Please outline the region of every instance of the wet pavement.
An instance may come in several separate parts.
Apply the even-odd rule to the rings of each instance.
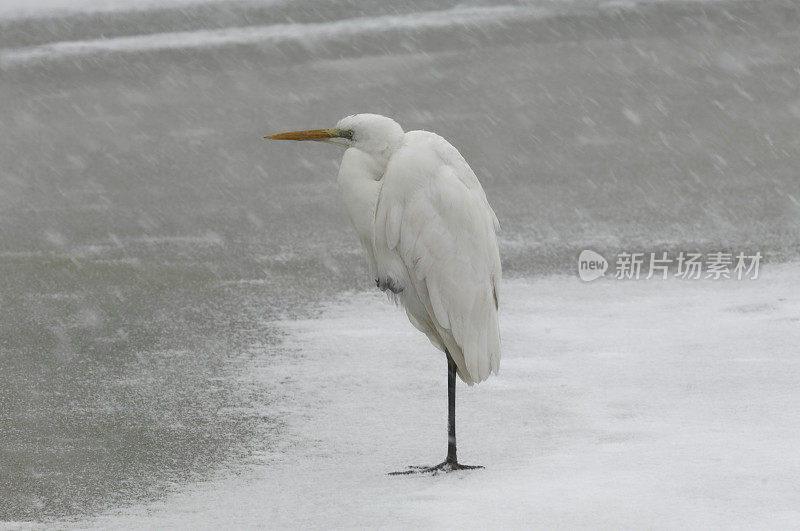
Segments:
[[[264,143],[263,135],[283,130],[330,126],[354,111],[392,115],[407,129],[434,129],[458,147],[478,174],[501,222],[504,271],[510,276],[570,273],[579,250],[758,250],[774,263],[797,258],[800,223],[800,147],[796,133],[800,124],[800,10],[793,1],[758,2],[672,2],[603,6],[595,2],[541,2],[522,16],[426,27],[377,27],[389,17],[446,9],[455,4],[403,2],[390,9],[380,2],[295,2],[255,7],[247,3],[0,22],[0,54],[53,42],[299,22],[295,34],[257,43],[57,56],[0,64],[0,431],[0,520],[68,518],[155,497],[215,474],[232,473],[281,438],[282,419],[270,405],[286,399],[279,386],[240,384],[249,360],[274,356],[279,334],[269,321],[308,316],[315,304],[345,290],[370,289],[360,250],[334,194],[339,151],[332,146]],[[345,29],[314,36],[322,24],[351,19]]]

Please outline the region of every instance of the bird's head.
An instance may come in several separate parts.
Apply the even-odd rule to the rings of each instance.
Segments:
[[[402,139],[403,131],[399,124],[390,118],[375,114],[355,114],[341,119],[333,129],[320,129],[296,131],[274,134],[264,138],[274,140],[321,141],[342,146],[346,148],[353,147],[372,153],[380,153],[397,147]]]

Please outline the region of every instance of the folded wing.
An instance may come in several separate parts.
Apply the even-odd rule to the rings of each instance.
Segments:
[[[480,382],[499,369],[500,349],[498,314],[501,269],[496,234],[499,224],[474,173],[455,148],[434,133],[414,131],[406,134],[403,146],[392,156],[383,179],[376,215],[374,242],[379,271],[383,264],[397,270],[399,261],[405,269],[406,280],[414,288],[401,294],[400,298],[415,325],[427,334],[435,345],[446,348],[456,363],[460,377],[469,384]]]

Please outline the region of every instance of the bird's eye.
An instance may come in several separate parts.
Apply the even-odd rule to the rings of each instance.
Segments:
[[[354,134],[353,130],[347,130],[345,133],[345,137],[349,139],[352,139]]]

